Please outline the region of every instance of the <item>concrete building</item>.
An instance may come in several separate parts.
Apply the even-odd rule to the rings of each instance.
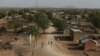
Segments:
[[[80,21],[79,26],[82,31],[89,33],[93,33],[95,31],[91,28],[93,28],[93,24],[89,23],[91,22]]]
[[[76,15],[77,19],[81,19],[81,15]]]
[[[70,29],[70,36],[74,43],[77,44],[78,44],[82,33],[83,32],[79,29]]]
[[[96,50],[97,44],[98,44],[97,41],[90,39],[87,38],[80,40],[80,44],[82,45],[83,50],[88,51],[92,50]]]

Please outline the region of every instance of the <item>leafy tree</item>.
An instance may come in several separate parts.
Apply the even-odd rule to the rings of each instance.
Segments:
[[[59,30],[63,30],[67,28],[67,23],[65,21],[58,19],[55,18],[53,21],[55,27]]]
[[[12,21],[10,21],[8,27],[12,29],[16,29],[15,30],[20,27],[21,27],[21,21],[16,18],[15,19],[13,16]]]
[[[32,52],[32,56],[33,56],[34,52],[34,47],[35,45],[34,44],[38,45],[37,44],[37,39],[36,41],[37,34],[39,34],[38,30],[36,26],[31,26],[27,28],[26,31],[28,34],[33,36],[34,34],[35,39],[34,37],[35,40],[32,44],[32,37],[30,38],[29,36],[30,40],[30,45],[32,45],[32,49],[33,47]]]
[[[12,16],[13,14],[14,13],[8,12],[8,16]]]
[[[50,23],[49,19],[48,19],[44,13],[37,13],[35,16],[35,21],[38,26],[43,29],[43,30],[45,34],[45,29],[47,29],[49,27]]]
[[[28,21],[34,21],[34,17],[32,15],[28,15]]]
[[[100,14],[90,14],[90,18],[88,20],[94,24],[94,26],[95,26],[99,28],[100,28]]]
[[[28,34],[37,35],[39,33],[37,28],[34,26],[29,26],[31,27],[27,27],[26,31]]]
[[[16,10],[12,10],[8,12],[7,15],[9,16],[13,16],[18,13],[17,12]]]
[[[6,28],[4,27],[0,27],[0,33],[6,32]]]
[[[52,12],[48,12],[46,13],[49,19],[52,19],[53,17],[53,16]]]
[[[0,19],[6,16],[6,14],[1,12],[0,13]]]

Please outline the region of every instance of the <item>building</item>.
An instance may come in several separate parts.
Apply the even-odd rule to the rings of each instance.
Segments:
[[[63,32],[64,37],[65,36],[69,36],[69,29],[65,29]]]
[[[84,16],[86,20],[87,19],[89,18],[89,14],[85,14]]]
[[[79,26],[82,31],[89,33],[94,33],[93,26],[94,25],[89,22],[81,21],[80,20]]]
[[[81,15],[76,15],[77,19],[81,19]]]
[[[96,49],[98,42],[89,38],[85,38],[80,40],[80,45],[82,46],[83,50],[88,51],[92,50],[96,50]]]
[[[79,23],[77,19],[72,19],[74,20],[70,20],[69,26],[72,28],[76,27],[80,27],[78,25]]]
[[[4,27],[8,24],[8,20],[4,19],[0,19],[0,27],[4,26],[2,27]]]
[[[79,43],[80,37],[82,33],[83,32],[79,29],[70,29],[70,36],[74,43],[77,44]]]

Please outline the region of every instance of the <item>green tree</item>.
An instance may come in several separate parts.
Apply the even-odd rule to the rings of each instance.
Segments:
[[[30,21],[34,21],[34,17],[32,15],[28,15],[28,19],[29,23]]]
[[[62,30],[62,31],[67,28],[67,23],[65,21],[58,19],[55,18],[53,21],[54,25],[58,30]]]
[[[37,28],[34,26],[29,26],[31,27],[27,27],[26,31],[28,34],[37,35],[39,33]]]
[[[15,29],[15,30],[20,27],[21,27],[22,23],[21,25],[21,21],[14,17],[13,17],[11,22],[10,20],[8,27],[11,29]]]
[[[6,14],[1,12],[0,13],[0,19],[6,16]]]
[[[43,29],[44,32],[42,33],[45,33],[45,29],[46,29],[50,26],[50,22],[46,15],[43,13],[37,13],[35,16],[35,21],[38,26]]]
[[[27,27],[26,31],[29,35],[33,36],[33,34],[35,38],[34,39],[34,43],[33,41],[33,37],[30,38],[29,36],[30,42],[30,46],[32,46],[32,56],[34,55],[34,48],[36,43],[37,45],[37,41],[36,38],[39,33],[37,27],[35,26],[29,26],[31,27]]]
[[[92,24],[93,22],[93,25],[99,28],[100,28],[100,14],[90,14],[90,18],[88,19]]]
[[[53,15],[52,12],[48,11],[50,12],[46,12],[46,14],[48,17],[48,18],[52,20],[53,19]]]

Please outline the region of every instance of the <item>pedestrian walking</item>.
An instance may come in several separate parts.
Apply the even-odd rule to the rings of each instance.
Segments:
[[[43,44],[42,42],[41,45],[42,49],[44,45]]]
[[[60,40],[58,39],[57,39],[58,41]]]
[[[52,45],[52,40],[51,43]]]
[[[50,44],[49,40],[48,42],[48,46]]]

